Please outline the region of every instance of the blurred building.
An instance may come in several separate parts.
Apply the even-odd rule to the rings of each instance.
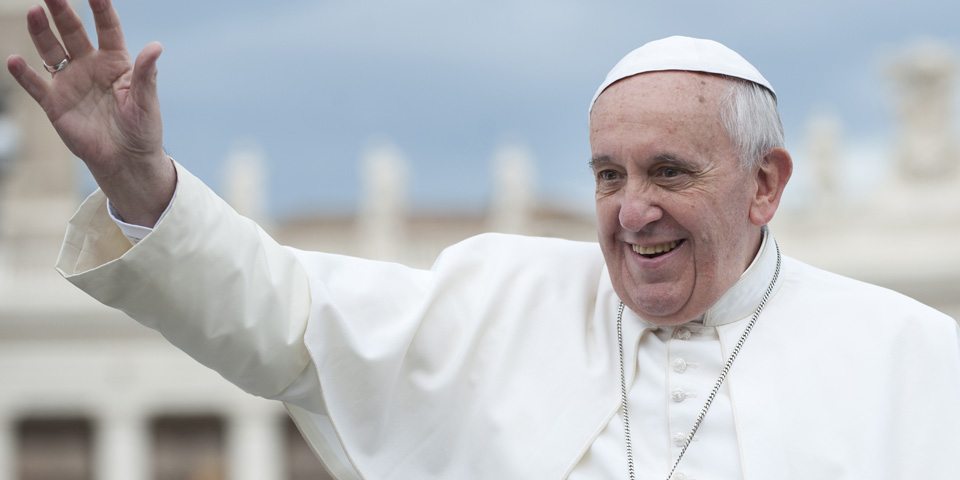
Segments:
[[[842,147],[837,122],[829,118],[813,118],[809,132],[804,167],[812,169],[815,178],[811,196],[801,208],[782,209],[771,225],[785,252],[806,262],[831,271],[896,290],[960,319],[960,214],[960,141],[957,122],[957,56],[942,46],[930,41],[909,46],[889,67],[889,78],[897,113],[897,131],[888,154],[893,166],[884,177],[863,194],[852,195],[843,188],[850,183],[843,175],[864,175],[870,166],[860,165],[856,170],[840,168]],[[874,158],[879,163],[888,159]]]
[[[5,75],[0,75],[0,426],[0,480],[207,480],[322,479],[326,476],[279,404],[248,396],[169,345],[155,333],[84,296],[52,270],[66,222],[79,203],[76,174],[79,162],[64,148],[40,109]],[[824,268],[895,288],[960,318],[960,249],[950,248],[960,244],[960,161],[949,96],[955,92],[955,59],[933,54],[912,56],[894,69],[903,97],[898,173],[869,198],[852,203],[839,193],[829,170],[838,140],[827,125],[811,137],[815,161],[825,169],[814,201],[778,219],[775,231],[786,252]],[[535,195],[532,155],[521,145],[504,145],[491,161],[496,186],[488,210],[465,212],[429,212],[411,208],[406,201],[406,163],[401,152],[387,142],[373,143],[360,157],[366,183],[356,215],[308,215],[279,221],[266,217],[265,160],[255,147],[245,147],[233,152],[227,162],[224,195],[237,210],[261,222],[282,244],[398,262],[427,268],[443,247],[481,232],[492,231],[595,240],[595,221],[579,213],[553,207]],[[27,1],[4,0],[0,5],[0,57],[34,50],[21,31]]]

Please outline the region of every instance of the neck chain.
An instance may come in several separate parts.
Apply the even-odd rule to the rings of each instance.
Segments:
[[[731,368],[739,352],[753,328],[772,292],[780,273],[781,257],[778,245],[774,242],[777,255],[776,268],[771,281],[751,319],[727,360],[715,384],[686,439],[677,459],[667,476],[667,480],[671,479],[706,414]],[[626,383],[625,379],[624,358],[622,328],[622,319],[624,304],[620,301],[617,318],[617,333],[620,361],[621,396],[629,476],[630,480],[635,480],[635,474],[633,452],[630,433]]]

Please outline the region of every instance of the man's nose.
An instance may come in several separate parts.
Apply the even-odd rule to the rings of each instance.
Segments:
[[[621,227],[627,231],[638,232],[650,224],[663,218],[664,213],[657,196],[652,192],[646,189],[628,188],[624,193],[620,207],[619,218]]]

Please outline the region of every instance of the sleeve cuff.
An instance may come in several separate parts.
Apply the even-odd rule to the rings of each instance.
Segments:
[[[123,235],[130,241],[131,245],[135,245],[146,236],[153,231],[154,227],[165,217],[171,206],[176,195],[176,191],[155,225],[150,227],[145,226],[130,224],[123,221],[119,214],[110,202],[109,197],[107,200],[107,209],[110,217],[117,225],[120,229]]]

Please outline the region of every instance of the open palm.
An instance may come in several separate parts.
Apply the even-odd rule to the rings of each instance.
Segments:
[[[175,187],[175,171],[162,150],[162,124],[156,86],[156,62],[163,48],[157,43],[149,44],[133,63],[127,51],[118,17],[109,0],[91,0],[100,49],[93,47],[77,14],[62,0],[46,0],[47,6],[63,41],[62,45],[53,32],[42,8],[33,6],[28,13],[28,29],[42,59],[49,65],[56,65],[67,57],[68,63],[49,80],[28,66],[23,58],[15,55],[8,59],[8,68],[21,86],[37,101],[68,148],[84,161],[98,183],[127,221],[139,222],[142,215],[153,216],[162,212]]]

